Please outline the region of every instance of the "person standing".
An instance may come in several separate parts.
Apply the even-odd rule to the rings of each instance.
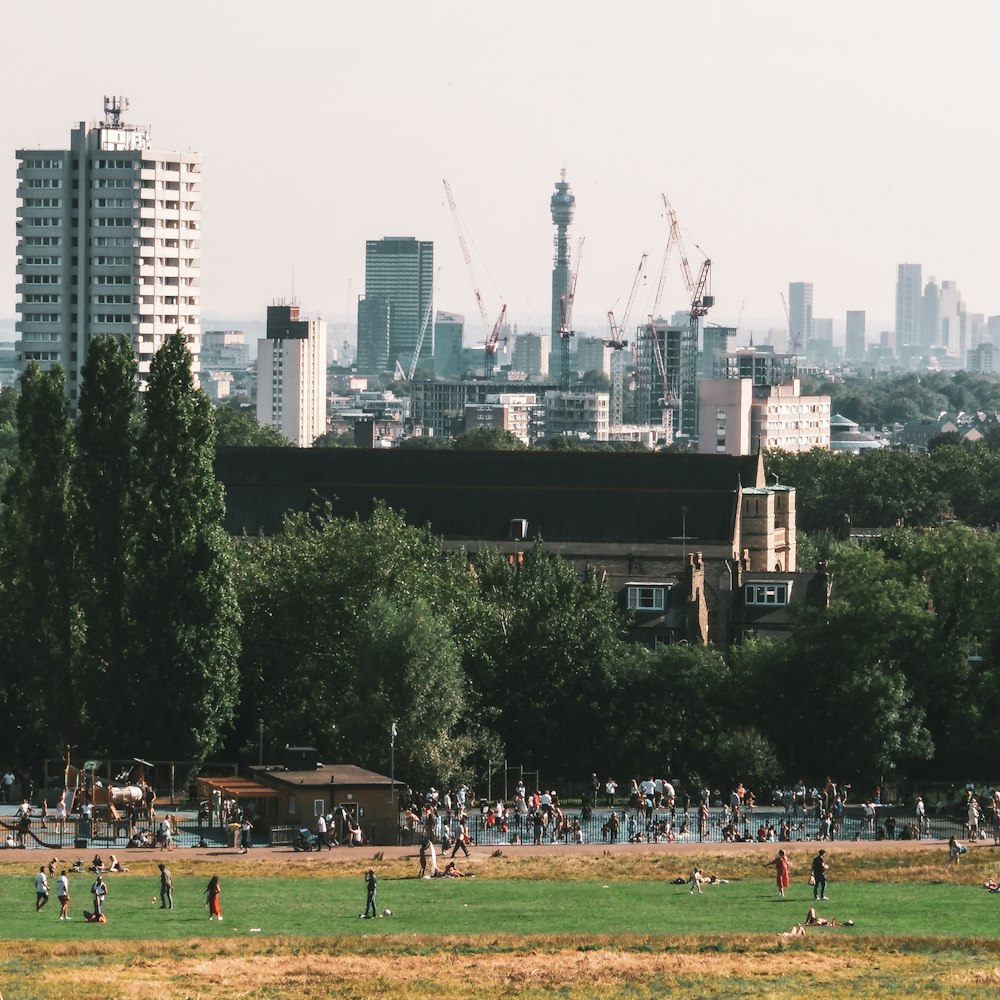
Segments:
[[[220,922],[223,920],[221,905],[221,887],[218,875],[212,877],[205,891],[206,897],[206,904],[209,909],[209,920],[216,919]]]
[[[918,839],[921,839],[926,830],[926,808],[922,797],[918,795],[915,802],[914,813]]]
[[[765,867],[774,867],[776,874],[776,882],[779,896],[785,899],[785,892],[789,885],[789,863],[784,849],[779,849],[775,858],[771,861],[763,863]]]
[[[43,865],[35,877],[36,899],[36,912],[40,912],[49,900],[49,889],[45,867]]]
[[[368,868],[366,875],[366,886],[367,892],[366,907],[363,916],[366,919],[375,918],[377,914],[376,904],[377,878],[373,868]]]
[[[241,853],[246,853],[252,846],[252,835],[253,825],[248,816],[244,815],[241,824],[241,834],[242,840]]]
[[[107,886],[103,879],[102,875],[98,875],[91,889],[94,905],[94,911],[93,915],[95,920],[99,920],[103,915],[103,909],[107,893]]]
[[[826,873],[830,868],[825,856],[827,851],[820,849],[812,862],[812,874],[814,885],[814,899],[818,899],[827,900],[827,877]]]
[[[333,849],[328,839],[326,818],[321,812],[316,821],[317,839],[317,850],[321,850],[324,845],[329,850]]]
[[[59,920],[70,920],[69,908],[70,904],[69,882],[66,871],[63,869],[56,882],[57,897],[61,906]]]
[[[173,909],[173,884],[170,870],[162,863],[158,865],[160,873],[160,892],[161,904],[160,908]]]

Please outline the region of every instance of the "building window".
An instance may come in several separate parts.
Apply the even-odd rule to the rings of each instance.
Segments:
[[[640,611],[664,611],[665,603],[666,587],[662,585],[646,585],[630,584],[627,588],[627,606],[629,610]]]
[[[744,603],[748,606],[787,606],[790,585],[786,583],[765,584],[761,583],[746,583],[744,590]]]

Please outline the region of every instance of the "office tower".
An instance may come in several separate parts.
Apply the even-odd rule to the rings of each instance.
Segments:
[[[438,311],[435,318],[434,331],[434,377],[447,379],[460,377],[464,370],[462,349],[463,343],[464,317],[454,313]]]
[[[611,350],[602,338],[585,337],[579,339],[577,343],[575,370],[582,374],[593,373],[606,377],[610,377]]]
[[[922,265],[905,263],[898,265],[897,273],[895,319],[895,327],[897,351],[907,347],[922,347]]]
[[[137,349],[140,382],[148,376],[151,359],[167,337],[181,328],[194,359],[193,369],[197,378],[201,338],[199,302],[201,163],[199,154],[153,150],[150,129],[121,121],[129,102],[123,97],[105,97],[105,120],[72,128],[68,149],[18,149],[17,268],[17,321],[19,368],[34,360],[45,370],[57,363],[64,367],[71,404],[75,410],[82,367],[91,338],[100,332],[128,336]]]
[[[300,319],[299,305],[280,305],[267,307],[266,339],[258,341],[258,361],[257,418],[260,425],[272,427],[300,447],[309,447],[326,429],[326,371],[327,339],[326,324],[319,320]]]
[[[376,374],[390,370],[398,363],[405,371],[409,369],[419,341],[419,359],[429,361],[434,356],[434,333],[431,318],[433,295],[433,242],[417,240],[411,237],[386,237],[366,242],[365,297],[359,302],[358,323],[358,372],[364,374]]]
[[[813,337],[813,284],[804,282],[791,282],[789,286],[788,306],[789,310],[789,338],[787,349],[789,353],[808,355]]]
[[[940,295],[940,336],[938,342],[947,357],[964,359],[966,354],[966,309],[955,281],[946,280],[941,282]]]
[[[921,304],[921,342],[924,349],[929,349],[940,344],[941,330],[941,314],[940,289],[934,277],[930,276],[923,292]]]
[[[514,343],[511,366],[513,371],[520,372],[530,377],[547,378],[549,374],[549,362],[551,339],[550,335],[528,332],[518,335]]]
[[[866,319],[866,314],[864,310],[848,310],[846,314],[846,324],[845,355],[848,362],[860,363],[864,360],[866,351],[865,333]]]
[[[702,330],[703,347],[699,356],[698,374],[700,378],[712,378],[715,371],[716,357],[726,355],[735,350],[737,332],[736,328],[725,327],[716,325],[706,325]]]

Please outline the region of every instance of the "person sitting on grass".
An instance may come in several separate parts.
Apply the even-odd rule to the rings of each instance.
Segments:
[[[466,874],[457,869],[457,864],[453,861],[449,861],[442,873],[438,872],[439,877],[452,878],[460,878],[467,877]]]
[[[128,872],[128,868],[121,865],[115,854],[109,854],[108,872],[117,873],[124,873]]]
[[[817,915],[815,908],[810,908],[807,914],[805,924],[809,926],[827,926],[831,927],[850,926],[854,924],[853,920],[848,920],[841,923],[834,917],[826,918]]]

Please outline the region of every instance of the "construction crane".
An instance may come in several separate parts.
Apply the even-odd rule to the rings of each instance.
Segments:
[[[416,370],[427,328],[429,323],[433,305],[433,296],[431,296],[428,301],[418,334],[414,351],[406,376],[406,382],[412,382]]]
[[[576,264],[570,276],[569,296],[560,296],[560,313],[561,317],[560,330],[560,390],[565,391],[570,390],[572,381],[571,372],[570,339],[576,334],[572,329],[572,315],[580,263],[585,237],[582,237],[579,242],[576,257]]]
[[[485,377],[488,381],[494,377],[495,369],[495,357],[501,333],[506,316],[507,306],[503,304],[498,318],[487,338],[485,344]]]
[[[648,255],[644,253],[641,258],[620,325],[616,321],[613,308],[608,311],[610,338],[604,341],[604,345],[612,349],[611,366],[611,426],[619,426],[623,423],[624,397],[624,349],[628,347],[628,341],[623,338],[628,326],[628,321],[639,285],[642,278]]]
[[[473,289],[476,302],[483,324],[485,343],[484,371],[487,379],[493,378],[495,358],[499,336],[500,321],[491,329],[483,300],[480,291],[455,201],[448,181],[444,179],[443,184],[465,262]],[[503,305],[501,316],[505,315],[507,305]]]

